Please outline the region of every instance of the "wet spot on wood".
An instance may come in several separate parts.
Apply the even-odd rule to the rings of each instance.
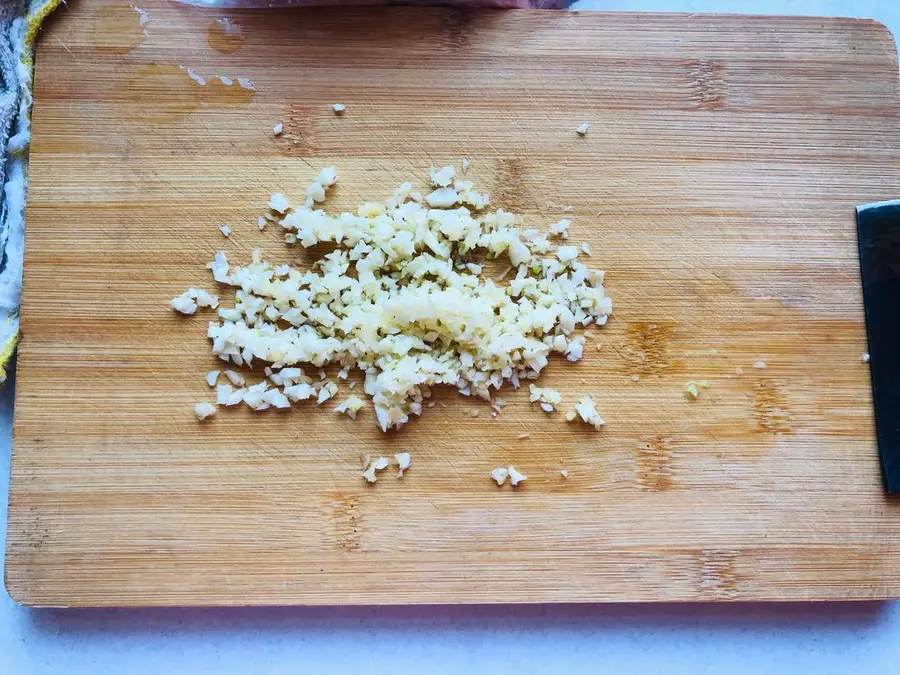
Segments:
[[[699,569],[699,587],[700,593],[710,599],[732,599],[737,597],[740,578],[738,571],[738,551],[729,549],[705,549],[700,551],[698,555]]]
[[[675,455],[672,449],[671,439],[660,437],[656,437],[642,444],[636,452],[636,478],[639,488],[644,491],[657,492],[671,490],[675,485],[673,463]]]
[[[635,322],[628,325],[626,331],[626,337],[627,343],[623,354],[628,366],[628,372],[643,375],[659,374],[670,365],[667,357],[668,345],[675,324],[659,322]]]
[[[725,106],[725,91],[724,66],[722,62],[709,59],[690,60],[687,65],[690,87],[690,98],[693,106],[701,110],[715,110]]]
[[[452,9],[445,14],[442,22],[446,37],[446,43],[448,48],[452,51],[456,51],[462,49],[469,43],[470,33],[474,25],[475,15],[473,11],[466,9]]]
[[[326,502],[328,507],[333,533],[333,539],[338,548],[348,551],[354,551],[359,549],[361,545],[362,512],[358,497],[353,495],[331,494]]]
[[[236,78],[220,77],[199,72],[192,67],[173,64],[150,63],[135,70],[133,77],[125,86],[136,99],[144,104],[140,110],[140,115],[152,121],[165,121],[192,113],[202,108],[227,108],[249,104],[255,94],[254,90],[241,86]]]
[[[790,422],[786,399],[773,380],[769,379],[762,379],[754,385],[754,411],[757,429],[762,432],[777,434],[787,434],[791,432]]]
[[[97,11],[99,16],[98,29],[91,34],[95,36],[94,50],[102,53],[121,54],[131,52],[140,44],[143,38],[143,29],[141,25],[141,15],[134,7],[127,5],[98,6]]]
[[[244,44],[244,39],[240,25],[232,21],[228,17],[223,17],[212,23],[208,29],[208,44],[214,49],[225,54],[230,54],[236,52]]]
[[[515,212],[520,212],[525,204],[527,196],[523,183],[524,165],[520,158],[507,158],[495,160],[496,184],[490,195],[492,205],[499,206]]]
[[[298,104],[292,104],[288,108],[283,118],[283,133],[276,139],[279,150],[287,156],[307,156],[315,154],[315,149],[313,130],[317,114],[321,115],[322,111]]]

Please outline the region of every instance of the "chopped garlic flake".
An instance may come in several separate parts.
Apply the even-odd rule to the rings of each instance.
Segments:
[[[430,171],[430,181],[433,186],[438,187],[449,187],[453,181],[456,174],[454,167],[450,166],[446,166],[437,171],[433,166]]]
[[[351,395],[339,405],[334,408],[335,412],[344,413],[352,419],[355,420],[360,409],[364,407],[365,403],[361,398],[355,395]]]
[[[528,477],[516,470],[514,466],[509,466],[508,471],[510,479],[510,484],[515,487],[521,482],[525,481]]]
[[[195,414],[198,420],[204,420],[215,414],[216,408],[211,404],[205,401],[196,404],[195,409]]]
[[[242,374],[232,370],[225,370],[224,373],[225,377],[234,385],[238,387],[242,387],[246,382],[246,378]]]
[[[705,389],[709,388],[709,383],[706,379],[701,381],[689,381],[685,386],[685,390],[686,394],[690,399],[695,400],[699,397],[701,389]]]
[[[278,136],[282,135],[283,131],[284,131],[284,127],[283,123],[279,122],[273,126],[273,135]]]
[[[509,470],[503,467],[499,467],[492,470],[491,474],[491,478],[496,482],[498,486],[502,486],[506,481],[509,476]]]
[[[562,400],[561,394],[557,391],[551,388],[540,388],[533,384],[529,384],[530,402],[539,402],[541,409],[548,413],[555,411]]]
[[[591,396],[584,396],[575,407],[576,411],[584,423],[593,426],[595,430],[599,430],[605,423],[596,410],[595,405]]]
[[[369,463],[369,455],[363,455],[363,460],[367,467],[363,470],[362,475],[365,480],[370,483],[373,483],[377,481],[376,472],[383,470],[389,466],[389,460],[385,457],[382,456]]]
[[[171,299],[169,302],[170,307],[181,314],[189,315],[194,314],[198,308],[197,302],[185,293],[183,294]]]
[[[405,470],[409,468],[411,461],[411,457],[409,452],[403,452],[393,455],[396,461],[398,466],[398,472],[397,477],[402,478]]]
[[[576,132],[580,135],[583,136],[587,134],[589,129],[589,124],[587,123],[582,123],[576,128]]]
[[[276,193],[271,195],[268,205],[271,210],[282,214],[286,213],[290,208],[290,203],[284,195],[280,193]]]

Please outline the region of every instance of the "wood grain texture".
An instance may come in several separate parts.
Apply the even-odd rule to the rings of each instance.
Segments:
[[[900,189],[897,52],[885,27],[866,20],[386,9],[232,13],[243,39],[224,39],[213,23],[221,15],[158,0],[147,0],[146,36],[133,9],[104,1],[75,3],[49,26],[39,48],[6,575],[11,596],[28,605],[292,604],[883,598],[900,593],[900,503],[883,496],[874,437],[854,224],[855,204],[895,197]],[[531,408],[521,390],[496,420],[477,402],[442,391],[439,406],[397,433],[381,435],[368,412],[358,421],[301,405],[283,414],[228,410],[202,426],[192,416],[193,403],[211,397],[202,375],[219,364],[209,353],[203,318],[182,320],[165,303],[189,285],[212,286],[204,265],[219,248],[242,260],[258,245],[273,259],[293,260],[274,227],[259,234],[254,223],[273,190],[297,197],[321,165],[336,164],[342,174],[331,208],[348,208],[465,155],[473,175],[501,203],[543,226],[571,210],[573,237],[590,242],[617,308],[613,321],[593,337],[582,363],[551,362],[544,382],[562,390],[567,402],[591,392],[608,424],[600,434]],[[387,476],[371,487],[359,477],[359,453],[385,454],[410,449],[414,464],[402,481]],[[531,476],[521,489],[498,489],[487,477],[493,467],[510,463]],[[686,401],[682,386],[695,378],[712,383],[697,402]],[[256,92],[222,85],[215,75],[250,78]],[[225,221],[235,230],[226,242],[216,227]],[[208,78],[200,88],[180,66]],[[585,139],[573,131],[584,120],[592,125]],[[329,108],[337,101],[348,107],[340,119]]]

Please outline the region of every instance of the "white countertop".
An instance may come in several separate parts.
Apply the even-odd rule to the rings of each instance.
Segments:
[[[575,606],[275,609],[32,611],[17,606],[0,590],[0,675],[51,673],[78,675],[211,672],[219,675],[281,673],[520,673],[709,673],[739,675],[746,673],[890,673],[900,668],[900,607],[899,603],[612,605]],[[895,0],[756,0],[582,0],[574,6],[581,9],[641,10],[859,16],[879,19],[896,33],[900,30],[900,4]],[[0,390],[0,540],[4,539],[12,404],[12,382]]]

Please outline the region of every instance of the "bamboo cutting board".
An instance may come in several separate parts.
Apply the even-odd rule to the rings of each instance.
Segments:
[[[883,496],[874,437],[854,225],[855,204],[896,197],[900,187],[897,56],[888,31],[870,20],[460,11],[409,8],[228,13],[239,30],[215,21],[224,15],[155,0],[140,9],[105,1],[75,4],[51,23],[39,48],[6,569],[6,584],[13,598],[28,605],[294,604],[883,598],[900,593],[900,503]],[[592,244],[592,265],[605,268],[616,316],[590,340],[583,363],[551,362],[543,381],[562,390],[567,404],[590,392],[608,424],[601,433],[530,407],[526,391],[510,392],[502,416],[451,391],[399,433],[378,432],[370,409],[355,423],[326,409],[298,405],[286,414],[230,409],[199,425],[191,408],[212,396],[202,377],[219,363],[209,354],[204,318],[181,319],[165,303],[188,286],[213,287],[205,265],[219,248],[243,262],[257,245],[273,260],[293,260],[276,226],[259,233],[255,223],[272,191],[298,197],[320,166],[335,164],[342,177],[329,208],[349,208],[465,156],[492,199],[540,226],[571,216],[573,239]],[[387,473],[372,487],[359,477],[359,454],[391,454],[410,449],[414,464],[402,481]],[[487,477],[493,468],[511,463],[531,477],[520,489],[498,488]],[[712,384],[696,402],[684,398],[684,383],[702,378]],[[224,84],[216,76],[249,78],[255,90]],[[586,138],[573,133],[582,121],[592,125]],[[217,229],[222,222],[234,227],[229,241]]]

